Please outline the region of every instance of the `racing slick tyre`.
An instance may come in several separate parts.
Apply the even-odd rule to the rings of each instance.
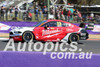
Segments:
[[[79,40],[79,35],[77,34],[71,34],[68,39],[68,43],[74,42],[78,42]]]
[[[33,41],[34,40],[34,36],[32,32],[28,31],[27,31],[23,33],[22,37],[23,41],[28,42],[32,40]]]

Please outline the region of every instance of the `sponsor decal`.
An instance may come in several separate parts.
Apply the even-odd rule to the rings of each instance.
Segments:
[[[54,31],[47,30],[43,30],[42,32],[42,36],[51,34],[60,32],[60,30],[52,30]]]
[[[66,31],[75,31],[72,29],[68,29],[67,27]]]
[[[56,35],[57,35],[61,34],[59,33],[56,34],[50,35],[43,37],[45,38],[46,37],[47,38],[52,37]]]
[[[92,32],[100,32],[100,25],[94,25],[94,30],[93,28]]]
[[[69,24],[70,27],[73,28],[74,28],[74,25]]]
[[[9,30],[10,28],[11,27],[2,23],[0,23],[0,30]]]
[[[50,28],[52,30],[55,28]]]

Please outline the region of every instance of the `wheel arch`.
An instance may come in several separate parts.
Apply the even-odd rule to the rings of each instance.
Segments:
[[[73,34],[79,34],[75,32],[72,33],[65,34],[67,35],[60,41],[65,41],[65,39],[68,43],[70,35]]]

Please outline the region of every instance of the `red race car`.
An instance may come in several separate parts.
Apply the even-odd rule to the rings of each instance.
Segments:
[[[70,42],[74,41],[76,42],[80,40],[84,40],[88,39],[88,34],[85,29],[82,28],[68,22],[60,20],[47,20],[45,21],[39,22],[35,25],[32,27],[25,27],[14,29],[10,31],[10,38],[12,38],[16,41],[24,41],[29,42],[31,40],[46,41],[51,41],[55,42],[58,41],[63,41]]]

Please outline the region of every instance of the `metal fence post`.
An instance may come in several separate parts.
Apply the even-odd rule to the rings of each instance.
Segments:
[[[50,0],[47,0],[48,8],[48,18],[49,20],[50,8]]]

